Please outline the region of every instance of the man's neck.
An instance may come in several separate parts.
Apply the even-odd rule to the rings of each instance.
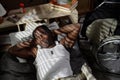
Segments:
[[[49,48],[51,48],[55,46],[55,44],[53,44],[48,47]]]
[[[51,48],[55,46],[55,43],[52,44],[47,47],[42,47],[41,45],[41,48]]]

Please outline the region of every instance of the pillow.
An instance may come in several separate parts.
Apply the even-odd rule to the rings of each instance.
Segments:
[[[12,46],[13,45],[14,45],[18,43],[29,39],[32,38],[32,31],[28,30],[26,31],[17,32],[11,33],[9,34]]]

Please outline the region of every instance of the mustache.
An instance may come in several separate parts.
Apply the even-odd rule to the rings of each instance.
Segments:
[[[43,42],[45,42],[45,43],[49,44],[51,43],[47,40]]]
[[[51,42],[48,40],[44,40],[41,42],[43,42],[49,45]],[[36,42],[38,41],[35,39],[33,39],[33,43],[38,44]]]
[[[48,40],[44,40],[43,42],[49,46],[53,43],[52,42]]]

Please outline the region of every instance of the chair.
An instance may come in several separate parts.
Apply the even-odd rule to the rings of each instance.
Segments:
[[[115,31],[117,27],[118,22],[117,21],[116,19],[112,18],[106,18],[104,19],[99,19],[95,20],[89,25],[88,26],[86,31],[86,35],[88,39],[84,41],[85,43],[80,42],[81,46],[80,44],[80,47],[82,50],[85,58],[92,69],[93,71],[93,73],[98,80],[110,80],[114,80],[116,77],[116,80],[118,79],[119,80],[119,79],[118,77],[112,76],[111,75],[106,73],[106,74],[103,73],[105,71],[102,71],[102,68],[101,70],[99,65],[97,65],[96,54],[96,52],[99,46],[100,42],[109,37],[113,36]],[[102,79],[103,75],[104,74],[104,79],[103,78]],[[85,47],[88,46],[90,47]]]

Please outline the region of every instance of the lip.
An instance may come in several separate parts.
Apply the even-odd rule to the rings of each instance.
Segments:
[[[40,41],[40,45],[43,47],[48,47],[48,43],[44,41]]]
[[[36,44],[41,46],[42,47],[48,47],[49,45],[49,44],[47,40],[35,39],[35,42]]]

